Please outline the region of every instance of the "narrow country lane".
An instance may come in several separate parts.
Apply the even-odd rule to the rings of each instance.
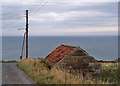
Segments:
[[[34,84],[35,86],[35,82],[25,74],[24,73],[24,72],[19,69],[16,65],[16,63],[2,63],[2,84]]]

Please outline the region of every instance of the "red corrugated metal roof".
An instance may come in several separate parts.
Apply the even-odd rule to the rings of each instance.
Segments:
[[[62,59],[69,55],[72,51],[76,50],[76,47],[69,46],[65,45],[61,45],[58,47],[47,56],[46,59],[47,60],[52,64],[50,65],[53,65],[58,62]]]

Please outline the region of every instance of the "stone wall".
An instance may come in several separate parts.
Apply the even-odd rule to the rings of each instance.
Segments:
[[[70,54],[65,58],[64,58],[56,64],[54,65],[59,68],[63,71],[66,71],[73,74],[81,75],[82,73],[83,76],[90,75],[95,77],[98,76],[96,77],[100,76],[101,66],[97,61],[98,60],[96,60],[91,56],[88,55],[88,53],[79,49],[75,51]]]

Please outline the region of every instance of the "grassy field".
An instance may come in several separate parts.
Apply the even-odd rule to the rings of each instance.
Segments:
[[[115,64],[106,63],[102,63],[102,69],[103,69],[101,73],[102,77],[102,79],[98,81],[91,79],[89,78],[91,77],[89,77],[85,79],[82,75],[80,76],[75,76],[66,72],[64,72],[55,67],[51,67],[48,62],[47,62],[43,59],[32,59],[28,58],[30,59],[24,59],[17,64],[19,68],[23,71],[29,76],[38,84],[104,84],[117,83],[117,77],[116,72],[117,68],[117,64],[113,63]],[[113,72],[110,72],[111,71]]]

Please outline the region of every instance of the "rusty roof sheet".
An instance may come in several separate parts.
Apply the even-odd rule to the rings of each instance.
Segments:
[[[75,46],[61,45],[59,46],[46,57],[46,61],[47,59],[49,63],[50,61],[51,65],[53,65],[58,62],[62,59],[69,55],[72,51],[76,50],[76,47]]]

